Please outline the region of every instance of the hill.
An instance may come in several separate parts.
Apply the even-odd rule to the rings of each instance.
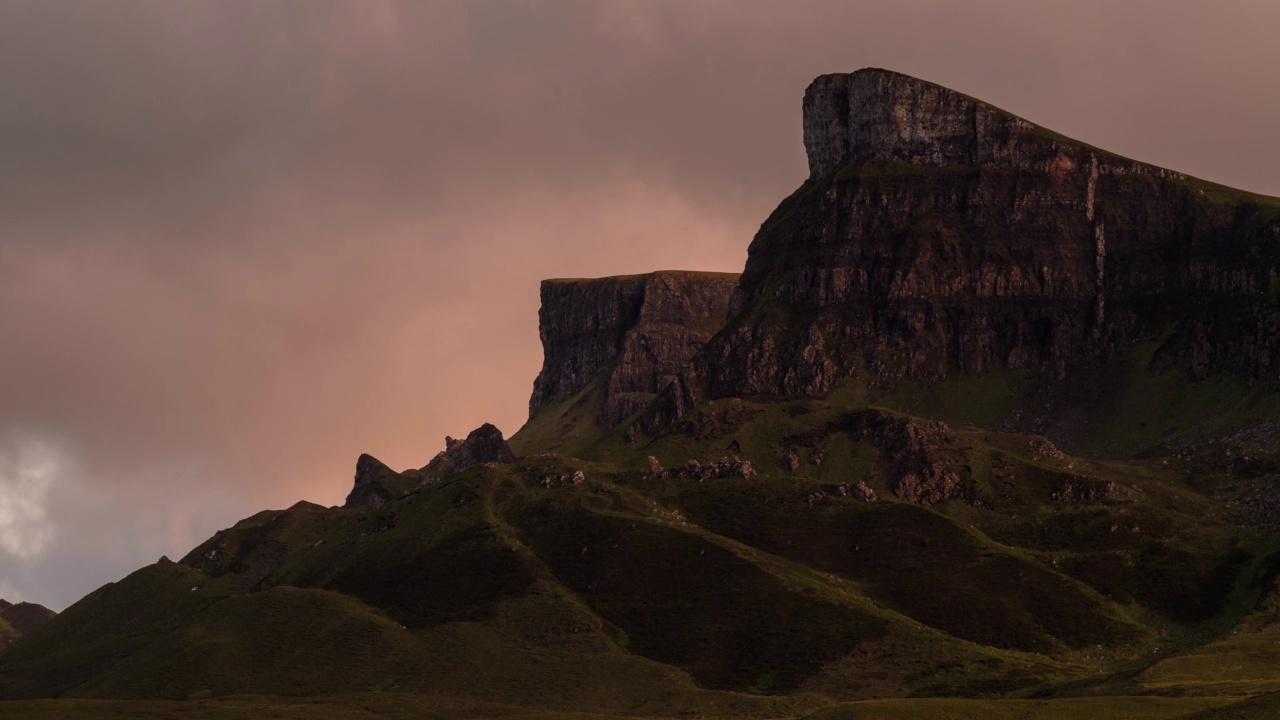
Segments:
[[[37,629],[57,614],[41,605],[25,602],[11,603],[0,598],[0,650],[8,646]]]
[[[883,70],[819,77],[804,95],[804,130],[812,175],[759,229],[742,276],[671,271],[631,277],[544,281],[540,319],[544,356],[525,426],[507,441],[491,424],[455,441],[422,467],[399,472],[364,454],[345,505],[264,511],[216,534],[177,563],[162,561],[96,591],[0,655],[0,695],[15,718],[63,711],[217,717],[243,712],[284,716],[605,717],[1175,717],[1216,711],[1261,718],[1280,696],[1277,608],[1280,401],[1274,377],[1280,351],[1280,203],[1116,157],[951,90]]]

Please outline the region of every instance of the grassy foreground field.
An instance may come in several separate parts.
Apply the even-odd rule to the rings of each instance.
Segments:
[[[85,720],[132,718],[143,720],[247,720],[251,719],[308,720],[422,719],[457,720],[488,717],[497,720],[623,720],[640,717],[572,712],[535,712],[510,706],[412,695],[375,693],[319,698],[281,698],[245,696],[192,701],[53,700],[0,702],[0,716],[10,720],[46,720],[72,717]],[[1050,700],[976,700],[948,699],[875,700],[836,705],[798,718],[817,720],[893,720],[982,718],[986,720],[1063,720],[1103,718],[1128,718],[1136,720],[1161,720],[1186,717],[1217,717],[1220,710],[1233,718],[1269,718],[1277,705],[1226,698],[1111,697]],[[681,712],[674,715],[645,717],[718,717]],[[1251,707],[1261,714],[1249,714]]]

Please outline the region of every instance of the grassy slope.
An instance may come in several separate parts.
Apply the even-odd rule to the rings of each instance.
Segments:
[[[123,716],[145,720],[243,720],[266,717],[288,720],[370,720],[374,718],[397,720],[469,720],[480,717],[500,720],[630,720],[638,716],[559,711],[540,711],[494,703],[391,693],[306,698],[241,696],[187,702],[171,701],[141,701],[125,702],[105,700],[24,701],[0,703],[4,716],[13,720],[46,720],[71,716],[84,720],[115,719]],[[958,720],[979,717],[1001,720],[1089,720],[1100,717],[1122,717],[1137,720],[1167,720],[1186,717],[1207,717],[1270,718],[1277,704],[1257,702],[1241,703],[1235,698],[1174,698],[1118,697],[1053,700],[967,700],[945,699],[859,701],[825,709],[813,714],[775,717],[803,717],[815,720]],[[664,717],[690,717],[689,712]]]
[[[955,501],[928,509],[892,500],[891,474],[874,446],[837,432],[821,437],[826,461],[787,473],[775,464],[786,440],[831,425],[864,399],[850,390],[826,400],[764,405],[728,400],[701,407],[681,433],[629,443],[609,434],[580,452],[586,459],[536,455],[512,466],[476,468],[375,511],[354,514],[305,504],[248,518],[188,559],[201,570],[176,564],[154,565],[86,598],[0,658],[0,692],[7,696],[215,697],[244,692],[299,695],[380,690],[499,701],[523,706],[659,716],[696,706],[711,714],[799,714],[836,700],[902,695],[1049,694],[1088,691],[1231,695],[1280,689],[1273,675],[1205,690],[1184,679],[1245,636],[1265,644],[1275,631],[1263,615],[1237,622],[1256,605],[1268,546],[1224,521],[1219,506],[1187,485],[1186,469],[1152,460],[1109,462],[1039,456],[1029,449],[1035,438],[962,428],[951,433],[986,509]],[[668,465],[727,454],[733,444],[763,472],[761,478],[694,482],[643,478],[644,456],[653,453]],[[1052,489],[1065,478],[1110,478],[1127,490],[1116,498],[1066,508],[1052,500]],[[804,499],[818,488],[863,479],[885,499],[870,505],[843,497],[812,505]],[[542,486],[574,469],[584,469],[588,483]]]
[[[7,646],[21,637],[21,633],[17,632],[9,623],[0,617],[0,648]]]
[[[1076,371],[1063,380],[1046,379],[1028,371],[997,369],[972,378],[958,373],[940,381],[928,383],[904,381],[891,388],[872,391],[850,386],[839,391],[848,396],[913,414],[946,420],[954,425],[996,429],[1016,418],[1021,425],[1038,424],[1052,440],[1080,455],[1101,458],[1129,458],[1154,452],[1168,454],[1174,449],[1213,440],[1250,426],[1280,418],[1280,393],[1252,387],[1246,381],[1221,375],[1193,383],[1177,369],[1152,367],[1158,342],[1140,343],[1108,371]]]
[[[600,396],[600,379],[596,379],[574,396],[546,406],[509,439],[509,444],[518,457],[539,453],[552,453],[569,456],[580,456],[582,452],[600,440],[605,433],[593,422],[594,412]]]
[[[443,718],[460,706],[499,717],[517,707],[656,717],[696,710],[712,717],[801,716],[827,707],[831,717],[911,717],[943,712],[1063,717],[1107,712],[1166,718],[1280,688],[1274,610],[1258,601],[1269,586],[1274,542],[1242,530],[1209,494],[1224,475],[1184,455],[1153,456],[1156,435],[1195,440],[1273,415],[1273,398],[1252,396],[1247,388],[1195,387],[1147,370],[1151,349],[1144,347],[1098,397],[1047,398],[1026,374],[996,373],[874,394],[851,384],[825,399],[765,404],[729,399],[702,405],[669,435],[626,441],[620,432],[603,433],[591,424],[594,389],[545,409],[512,439],[523,460],[512,466],[477,467],[367,512],[336,511],[309,504],[256,514],[197,548],[184,562],[153,565],[89,596],[0,657],[0,697],[134,697],[137,714],[179,707],[193,717],[232,717],[268,708],[286,718],[324,712],[396,714],[399,703],[439,702]],[[894,500],[895,469],[873,443],[835,429],[850,412],[874,403],[951,421],[949,441],[982,508],[958,500],[927,508]],[[1070,439],[1096,458],[1042,456],[1035,437],[984,430],[1039,404],[1069,420],[1071,403],[1103,421]],[[753,461],[761,476],[696,482],[645,478],[648,454],[669,466],[735,454]],[[1111,498],[1065,506],[1052,493],[1068,481],[1113,481],[1120,490]],[[1081,695],[1108,696],[1044,705],[1021,700],[848,703],[893,696],[1039,697]],[[812,492],[861,480],[882,498],[868,505],[846,497],[806,503]],[[242,693],[331,696],[314,702],[226,698]],[[785,449],[796,450],[802,465],[792,473],[777,464]],[[581,486],[559,482],[577,468],[589,477]],[[142,702],[142,698],[196,699],[182,706]],[[9,705],[36,718],[51,705]],[[1135,692],[1175,697],[1129,699]],[[105,704],[76,707],[108,713]]]

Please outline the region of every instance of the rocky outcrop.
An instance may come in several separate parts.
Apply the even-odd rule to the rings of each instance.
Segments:
[[[437,454],[429,464],[420,470],[395,471],[370,455],[364,453],[358,458],[353,487],[342,508],[352,510],[368,510],[381,508],[392,500],[439,482],[442,474],[462,471],[480,464],[493,463],[504,464],[514,462],[516,458],[500,430],[492,424],[487,423],[472,431],[464,440],[445,437],[446,449]]]
[[[688,460],[685,465],[678,468],[663,469],[654,456],[648,456],[650,471],[647,477],[654,479],[706,481],[734,477],[744,479],[756,478],[757,473],[749,462],[735,456],[731,459],[727,457],[715,462],[703,463],[695,459]]]
[[[861,410],[846,415],[835,425],[854,440],[869,441],[880,451],[880,466],[892,479],[891,485],[895,495],[908,502],[923,505],[932,505],[954,499],[973,501],[972,483],[965,478],[961,452],[956,448],[947,425],[941,422],[901,417],[883,410]]]
[[[353,486],[342,508],[360,510],[376,509],[383,506],[397,495],[388,485],[388,480],[398,477],[397,473],[371,455],[361,454],[357,462]]]
[[[1067,477],[1059,482],[1052,494],[1054,500],[1065,505],[1070,505],[1093,502],[1118,496],[1119,486],[1113,481],[1109,481],[1088,477]]]
[[[801,467],[797,448],[812,448],[810,456],[826,457],[820,446],[834,435],[841,434],[855,442],[868,442],[879,451],[875,469],[898,498],[915,504],[932,505],[955,499],[971,502],[975,501],[973,483],[966,463],[964,449],[952,435],[947,423],[899,415],[885,410],[868,408],[847,413],[824,425],[801,434],[784,438],[780,464],[783,470],[794,471]],[[854,491],[850,485],[845,487],[844,496],[852,493],[861,499],[874,498],[874,492]],[[840,495],[838,488],[827,494]]]
[[[505,464],[514,462],[516,458],[500,430],[492,424],[486,423],[473,431],[463,440],[445,437],[446,449],[437,455],[425,470],[430,473],[460,472],[480,464],[491,463]]]
[[[771,215],[755,237],[731,307],[733,331],[718,335],[667,390],[642,423],[644,430],[659,431],[699,402],[718,397],[819,397],[852,376],[876,383],[1014,367],[1061,377],[1071,368],[1104,365],[1144,338],[1162,342],[1156,362],[1181,366],[1194,378],[1225,371],[1275,385],[1280,367],[1280,201],[1249,195],[1099,151],[952,90],[888,71],[866,70],[815,79],[804,98],[804,137],[812,177]]]
[[[863,481],[859,482],[825,486],[821,489],[809,494],[805,499],[806,503],[813,505],[823,501],[843,497],[850,497],[864,503],[876,502],[878,498],[874,490]]]
[[[600,427],[611,428],[646,405],[684,369],[686,363],[725,323],[730,297],[736,284],[737,275],[694,272],[656,272],[651,274],[583,280],[549,280],[542,282],[539,327],[544,353],[544,365],[534,384],[530,405],[531,416],[545,405],[570,398],[598,379],[601,396],[594,417]]]

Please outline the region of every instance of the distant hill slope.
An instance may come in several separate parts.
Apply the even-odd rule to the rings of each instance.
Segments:
[[[366,454],[357,459],[352,491],[341,509],[306,503],[259,513],[217,533],[177,563],[162,561],[92,593],[0,655],[0,697],[196,701],[213,713],[249,696],[342,696],[332,707],[422,708],[422,696],[491,716],[516,708],[631,716],[792,717],[1097,716],[1168,717],[1230,706],[1248,717],[1273,707],[1280,688],[1280,396],[1276,392],[1280,204],[1107,154],[953,91],[883,70],[820,77],[806,94],[804,123],[812,177],[761,226],[742,276],[681,272],[544,283],[540,333],[546,358],[533,390],[530,421],[508,441],[490,424],[454,441],[423,467],[398,472]]]
[[[0,650],[26,635],[34,631],[54,617],[56,613],[38,604],[22,602],[15,604],[0,599]]]

